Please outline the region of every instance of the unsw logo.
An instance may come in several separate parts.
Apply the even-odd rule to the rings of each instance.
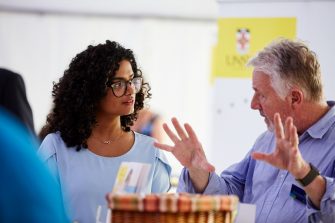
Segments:
[[[250,30],[247,28],[238,28],[236,32],[236,49],[238,53],[242,55],[248,53],[250,46]]]

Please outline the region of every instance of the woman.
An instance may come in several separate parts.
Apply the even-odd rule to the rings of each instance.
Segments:
[[[171,169],[163,153],[153,146],[153,138],[139,134],[130,130],[130,127],[136,119],[138,111],[142,109],[144,100],[152,95],[149,92],[150,88],[147,82],[143,84],[142,73],[138,68],[132,51],[124,48],[116,42],[106,41],[106,43],[95,46],[90,46],[84,51],[78,54],[72,61],[63,76],[53,88],[54,106],[52,111],[47,118],[47,124],[43,127],[41,137],[44,138],[39,150],[43,159],[49,166],[59,181],[72,221],[83,222],[95,222],[96,212],[98,207],[106,204],[105,195],[113,189],[117,172],[122,161],[148,163],[152,165],[144,193],[150,193],[167,192],[170,186],[169,177]]]

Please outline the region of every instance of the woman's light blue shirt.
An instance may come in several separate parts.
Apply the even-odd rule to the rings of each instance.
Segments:
[[[154,138],[137,133],[134,133],[135,137],[134,146],[126,153],[117,157],[106,157],[97,155],[88,149],[83,149],[76,151],[75,147],[69,148],[62,139],[59,132],[47,135],[40,147],[39,152],[42,158],[48,165],[58,180],[63,193],[63,197],[66,205],[68,207],[71,219],[80,223],[90,223],[95,222],[97,209],[99,205],[106,206],[107,202],[105,197],[107,193],[112,191],[119,167],[123,161],[146,163],[151,164],[151,168],[144,193],[154,193],[167,192],[170,187],[170,178],[171,168],[163,152],[153,146]]]

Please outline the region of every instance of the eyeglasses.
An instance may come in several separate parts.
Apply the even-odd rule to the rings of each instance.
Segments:
[[[109,82],[111,83],[107,83],[107,87],[110,87],[112,90],[113,94],[117,97],[121,97],[125,95],[129,84],[134,87],[135,93],[137,93],[141,90],[142,86],[142,81],[143,81],[142,77],[136,77],[132,79],[127,81],[122,79],[113,79]]]

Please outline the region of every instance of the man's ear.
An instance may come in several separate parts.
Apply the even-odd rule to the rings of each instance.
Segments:
[[[295,88],[293,89],[292,89],[290,94],[291,96],[291,106],[295,107],[300,106],[303,102],[304,98],[304,94],[303,93],[300,89]]]

